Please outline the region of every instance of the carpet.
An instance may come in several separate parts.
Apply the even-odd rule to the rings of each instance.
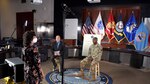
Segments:
[[[68,68],[70,69],[65,69],[64,72],[64,84],[112,84],[113,81],[111,77],[108,75],[102,72],[100,72],[100,76],[97,77],[97,80],[93,81],[89,81],[81,78],[79,77],[73,76],[69,76],[67,75],[71,75],[79,72],[79,68]],[[50,72],[45,76],[46,80],[49,84],[61,84],[61,78],[62,76],[57,72],[59,71],[54,71]],[[84,73],[87,78],[90,78],[90,75],[88,74],[89,70],[87,68],[86,70],[85,68]]]

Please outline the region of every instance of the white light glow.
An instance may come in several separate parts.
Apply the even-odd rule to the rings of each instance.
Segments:
[[[45,26],[41,26],[41,30],[39,31],[44,32],[45,32],[46,28]]]
[[[100,0],[86,0],[90,3],[100,3],[102,1]]]
[[[37,32],[41,32],[41,29],[38,25],[37,30]]]
[[[25,27],[27,27],[28,23],[27,19],[24,24]]]
[[[32,3],[33,4],[38,4],[36,5],[41,4],[44,2],[41,0],[33,0]]]
[[[49,33],[50,31],[50,27],[49,29],[48,27],[46,31]]]
[[[80,31],[81,29],[80,25],[79,27],[78,25],[77,30]]]

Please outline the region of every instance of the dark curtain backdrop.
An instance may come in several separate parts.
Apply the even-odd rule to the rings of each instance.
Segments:
[[[133,12],[135,16],[137,23],[137,25],[138,27],[141,22],[141,8],[138,6],[117,6],[115,7],[98,7],[88,8],[84,8],[82,11],[82,27],[85,21],[87,16],[91,16],[90,17],[94,26],[96,20],[99,13],[99,11],[101,11],[102,21],[103,19],[104,26],[106,26],[108,19],[109,13],[112,11],[114,18],[116,24],[119,15],[121,12],[122,18],[124,25],[124,27],[130,17],[132,13]],[[126,38],[118,44],[115,38],[109,43],[108,44],[108,39],[106,35],[105,35],[104,39],[102,41],[102,45],[105,47],[114,47],[125,48],[125,45],[129,43],[127,41]],[[81,37],[82,39],[82,34]]]
[[[98,14],[99,9],[101,12],[102,10],[102,17],[104,21],[105,25],[106,24],[108,17],[109,12],[112,8],[115,19],[116,21],[117,17],[117,16],[120,10],[124,11],[123,12],[123,21],[125,25],[130,16],[132,11],[134,11],[134,12],[138,25],[140,24],[142,16],[143,17],[150,17],[150,12],[149,8],[150,6],[148,1],[144,0],[134,0],[130,1],[124,0],[101,0],[101,3],[91,4],[86,1],[88,0],[55,0],[54,15],[54,35],[61,34],[63,37],[63,21],[64,17],[63,16],[63,12],[62,5],[65,4],[66,4],[69,9],[70,7],[71,12],[68,12],[65,16],[65,18],[78,18],[79,24],[78,22],[78,26],[80,26],[82,28],[84,22],[88,14],[89,11],[90,13],[91,18],[92,16],[92,20],[93,24],[94,24]],[[115,39],[111,41],[113,42],[109,44],[108,43],[103,44],[106,48],[107,46],[114,47],[125,47],[126,42],[127,43],[126,39],[125,39],[119,44],[116,43]],[[82,45],[83,41],[82,43],[83,37],[82,39],[81,31],[78,31],[78,36],[77,43],[78,45]],[[105,37],[103,41],[107,41],[107,37],[106,39]],[[74,14],[74,15],[71,13],[72,11]]]

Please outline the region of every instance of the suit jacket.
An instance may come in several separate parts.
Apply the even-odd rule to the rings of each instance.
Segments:
[[[52,44],[52,52],[54,56],[54,51],[60,51],[60,55],[63,56],[64,54],[64,50],[65,46],[63,42],[61,40],[58,47],[57,46],[57,42],[54,42],[53,46]]]

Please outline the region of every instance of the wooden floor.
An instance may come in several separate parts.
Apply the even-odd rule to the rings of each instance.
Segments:
[[[127,65],[121,64],[112,63],[105,61],[101,61],[100,64],[100,68],[101,72],[103,72],[107,74],[112,77],[113,81],[113,84],[150,84],[150,70],[143,69],[139,69],[133,68]],[[72,58],[68,58],[70,59],[65,59],[65,68],[79,68],[79,64],[81,60],[82,59]],[[46,60],[48,61],[42,62],[42,67],[45,74],[45,76],[48,72],[52,71],[52,64],[50,60]],[[43,79],[42,84],[48,84],[45,79],[44,81]],[[3,80],[1,78],[0,83],[1,84],[5,84]]]

